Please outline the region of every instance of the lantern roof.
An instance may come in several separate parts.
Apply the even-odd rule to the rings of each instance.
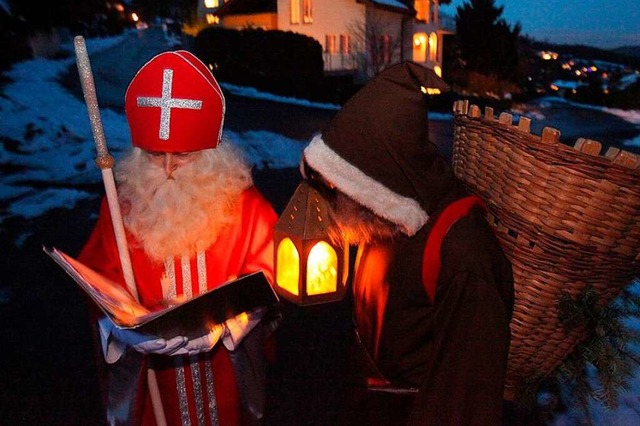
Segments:
[[[330,209],[329,204],[319,191],[306,181],[302,181],[294,193],[281,215],[279,220],[274,229],[277,232],[285,233],[290,236],[294,236],[303,240],[311,240],[328,239],[328,228],[335,225],[330,214]]]

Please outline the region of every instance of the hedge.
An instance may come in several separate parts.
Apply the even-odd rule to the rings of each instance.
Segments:
[[[298,97],[314,100],[322,100],[324,83],[322,47],[315,39],[297,33],[272,30],[251,29],[235,30],[211,27],[200,32],[195,39],[194,52],[199,58],[212,67],[213,72],[218,80],[234,84],[252,87],[280,95]]]

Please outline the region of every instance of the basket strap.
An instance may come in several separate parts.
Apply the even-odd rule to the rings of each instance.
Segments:
[[[422,279],[425,290],[432,303],[434,303],[437,283],[439,277],[441,266],[441,246],[448,232],[455,223],[461,218],[467,215],[474,206],[479,206],[484,209],[486,208],[484,203],[478,196],[469,196],[455,201],[447,206],[439,215],[428,236],[423,256],[422,269]]]

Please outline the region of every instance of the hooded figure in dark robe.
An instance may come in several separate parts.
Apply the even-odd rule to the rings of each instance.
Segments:
[[[513,280],[511,267],[485,218],[483,207],[477,198],[470,197],[428,137],[427,92],[448,90],[447,85],[432,71],[412,62],[405,62],[380,73],[344,105],[321,135],[317,135],[304,150],[303,175],[324,189],[334,208],[340,236],[359,246],[352,278],[353,296],[353,314],[358,345],[362,350],[359,379],[344,413],[344,422],[352,424],[498,425],[502,423],[503,395],[510,336],[509,324],[513,307]],[[426,283],[430,278],[434,281],[432,291]],[[429,238],[431,249],[425,249]]]

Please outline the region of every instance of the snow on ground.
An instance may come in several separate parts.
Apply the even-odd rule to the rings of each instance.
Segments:
[[[36,59],[18,63],[4,75],[13,81],[3,88],[3,95],[0,99],[0,163],[4,167],[0,175],[0,201],[5,207],[0,210],[0,223],[13,215],[31,219],[57,207],[73,208],[79,200],[99,196],[73,188],[79,184],[100,182],[102,176],[94,164],[96,154],[85,104],[69,93],[57,82],[58,77],[74,64],[75,59],[72,55],[64,60]],[[266,131],[254,131],[243,133],[225,131],[224,138],[242,148],[250,162],[256,167],[284,168],[297,166],[305,141],[299,141]],[[100,113],[109,150],[116,159],[130,148],[129,131],[125,116],[106,108]],[[121,38],[87,40],[87,48],[91,55],[120,42]],[[237,92],[252,94],[250,89],[235,88]],[[255,96],[261,95],[253,90]]]
[[[542,112],[545,106],[551,103],[561,103],[569,105],[576,108],[588,109],[600,111],[616,116],[624,120],[637,126],[640,131],[640,110],[624,110],[620,109],[603,107],[599,106],[579,103],[570,101],[561,97],[547,96],[536,100],[536,103],[542,107],[542,111],[533,111],[529,114],[530,111],[525,111],[521,109],[516,112],[528,116],[533,114],[533,118],[544,118],[544,113]],[[634,138],[624,141],[623,145],[632,146],[640,146],[640,135]]]

